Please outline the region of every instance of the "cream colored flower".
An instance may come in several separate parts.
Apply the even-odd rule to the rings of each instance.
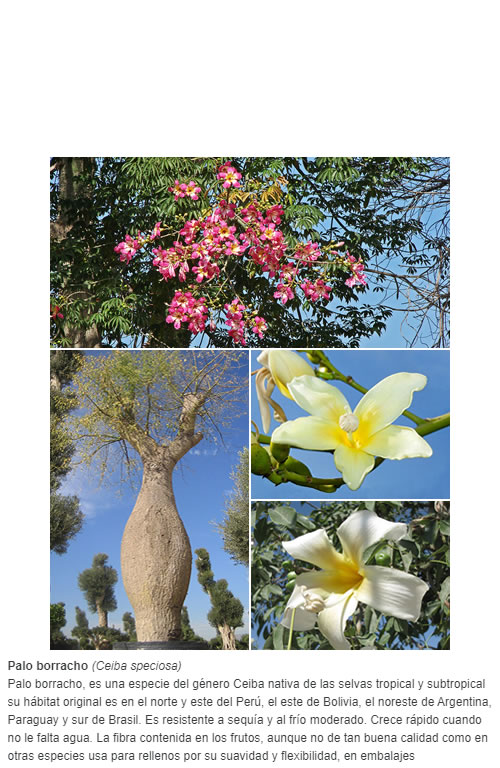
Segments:
[[[320,529],[283,543],[284,549],[293,557],[317,566],[322,570],[301,573],[297,578],[295,587],[286,607],[281,624],[290,629],[293,620],[293,630],[302,631],[312,629],[316,624],[335,650],[349,650],[351,646],[344,636],[346,621],[354,613],[359,601],[386,615],[415,622],[420,615],[422,599],[428,589],[428,585],[416,576],[390,567],[363,565],[363,554],[368,547],[383,539],[397,541],[407,534],[406,524],[386,521],[369,510],[357,510],[338,527],[337,533],[342,545],[342,553],[338,553],[331,543],[325,530]]]
[[[271,420],[271,411],[273,411],[275,420],[282,422],[287,420],[281,407],[270,398],[275,386],[288,398],[292,399],[288,389],[288,384],[297,376],[314,374],[313,368],[301,357],[296,352],[289,350],[275,350],[271,349],[262,351],[256,360],[263,366],[256,374],[256,389],[264,433],[269,431]]]
[[[272,442],[310,450],[333,450],[335,463],[345,482],[351,490],[357,490],[368,472],[373,469],[376,455],[386,459],[399,459],[432,456],[432,448],[413,428],[391,424],[409,407],[414,392],[423,389],[427,381],[424,375],[416,373],[397,373],[383,379],[365,394],[352,412],[347,400],[337,388],[322,380],[309,375],[303,375],[288,383],[288,391],[296,403],[311,415],[286,422],[273,431]]]

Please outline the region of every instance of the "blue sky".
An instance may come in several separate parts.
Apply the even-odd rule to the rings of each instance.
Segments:
[[[327,494],[288,483],[276,486],[264,478],[252,474],[251,499],[291,499],[318,498],[334,500],[339,499],[449,499],[450,453],[450,429],[444,429],[425,437],[433,449],[433,455],[429,458],[420,458],[397,461],[385,461],[367,476],[358,491],[351,491],[344,485],[334,494]],[[369,388],[388,375],[401,371],[424,373],[428,379],[426,387],[421,391],[415,393],[409,410],[422,418],[434,417],[449,411],[449,350],[374,350],[331,350],[326,352],[333,363],[343,374],[352,376],[359,384]],[[331,453],[292,449],[291,455],[307,464],[316,477],[339,477]],[[283,406],[288,420],[308,415],[292,401],[284,397],[275,390],[276,400]],[[345,394],[353,410],[362,395],[342,382],[331,382]],[[253,382],[252,387],[252,419],[261,428],[260,416]],[[259,352],[252,352],[252,372],[260,367],[256,360]],[[414,423],[401,416],[395,423],[412,427]],[[272,421],[271,430],[277,426],[277,422]]]
[[[97,473],[78,466],[71,474],[61,489],[61,493],[78,495],[86,521],[82,530],[71,543],[65,555],[51,554],[51,602],[65,602],[67,623],[63,631],[69,635],[75,624],[75,605],[86,611],[90,626],[97,626],[97,616],[90,613],[83,594],[79,589],[77,582],[79,573],[91,566],[93,556],[101,552],[109,555],[108,563],[118,571],[119,579],[115,589],[118,607],[109,617],[109,625],[120,628],[123,612],[132,610],[122,584],[120,573],[120,548],[122,532],[134,505],[138,490],[120,481],[119,473],[115,472],[105,485],[99,487]],[[223,431],[225,447],[202,440],[180,463],[174,473],[174,486],[178,508],[191,542],[192,550],[203,547],[209,552],[215,579],[227,578],[229,588],[248,610],[248,571],[244,566],[236,564],[223,550],[223,541],[211,521],[222,522],[224,506],[234,486],[230,476],[238,461],[238,452],[248,444],[248,414],[242,410],[230,428]],[[209,599],[198,583],[193,553],[193,567],[189,591],[185,602],[193,629],[207,639],[214,637],[217,631],[208,624],[206,616],[211,607]],[[237,631],[238,636],[248,631],[247,617],[245,613],[245,626]]]

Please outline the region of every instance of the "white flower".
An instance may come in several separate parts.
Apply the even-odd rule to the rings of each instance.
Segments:
[[[427,381],[424,375],[416,373],[397,373],[383,379],[365,394],[352,412],[347,400],[337,388],[322,380],[309,375],[303,375],[288,383],[288,390],[296,403],[311,415],[286,422],[275,429],[271,438],[273,442],[310,450],[334,450],[335,465],[342,475],[345,482],[351,490],[357,490],[368,472],[373,469],[376,455],[386,459],[398,459],[432,456],[432,448],[413,428],[391,424],[409,407],[414,392],[423,389]]]
[[[271,349],[262,351],[256,360],[263,366],[256,374],[256,389],[264,433],[269,431],[271,419],[271,409],[277,421],[286,421],[286,417],[281,407],[270,398],[275,386],[288,398],[292,399],[287,386],[295,377],[314,374],[313,368],[298,354],[290,350],[277,350]]]
[[[345,623],[355,610],[359,601],[386,615],[415,622],[420,615],[422,599],[429,586],[416,576],[390,567],[363,565],[363,552],[382,538],[397,541],[407,534],[407,526],[402,523],[393,523],[378,517],[375,512],[367,510],[357,510],[339,526],[337,533],[342,545],[342,554],[335,550],[324,529],[314,531],[289,542],[283,542],[284,549],[293,557],[318,566],[322,570],[303,573],[297,577],[296,585],[286,607],[281,623],[286,627],[291,628],[293,614],[293,630],[301,631],[312,629],[316,624],[335,650],[348,650],[352,648],[344,636]]]

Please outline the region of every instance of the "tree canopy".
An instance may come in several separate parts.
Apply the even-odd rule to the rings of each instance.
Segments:
[[[75,450],[74,443],[66,423],[67,416],[75,406],[75,397],[69,385],[80,363],[80,354],[67,350],[58,350],[51,353],[50,367],[51,375],[50,406],[50,549],[58,554],[64,554],[67,550],[70,540],[82,529],[83,517],[78,498],[73,495],[64,495],[59,492],[61,485],[71,468],[71,459]]]
[[[209,622],[216,630],[221,637],[224,650],[236,650],[236,644],[234,630],[243,625],[243,618],[244,608],[240,600],[234,596],[228,588],[228,582],[224,579],[215,580],[211,565],[208,551],[202,547],[194,551],[197,556],[195,563],[198,573],[198,580],[204,590],[210,598],[212,607],[207,616]]]
[[[103,473],[112,456],[123,462],[127,472],[132,473],[138,463],[137,454],[144,456],[155,445],[166,446],[183,432],[189,419],[193,418],[193,428],[202,429],[205,439],[222,440],[222,430],[229,425],[236,409],[246,400],[246,362],[239,352],[193,351],[149,351],[143,352],[86,354],[84,362],[75,379],[79,402],[85,410],[74,419],[74,436],[78,439],[81,456],[90,463],[97,455],[101,455]]]
[[[116,610],[117,605],[114,591],[114,587],[118,579],[118,575],[115,569],[107,564],[108,558],[107,554],[100,553],[94,556],[91,568],[85,570],[78,576],[78,584],[85,596],[88,606],[92,613],[98,613],[99,622],[99,626],[103,627],[107,627],[107,613]]]
[[[224,510],[224,517],[222,523],[217,524],[217,528],[224,541],[224,549],[234,561],[248,567],[249,561],[249,450],[245,447],[239,454],[239,462],[231,475],[234,485]]]
[[[228,307],[235,299],[248,315],[247,345],[262,346],[261,336],[252,327],[265,328],[264,346],[358,346],[365,338],[382,333],[391,314],[400,313],[404,344],[448,345],[449,277],[449,166],[447,158],[292,157],[108,158],[54,158],[51,167],[51,338],[56,346],[230,346],[244,342],[227,334]],[[243,212],[253,205],[276,222],[261,238],[277,238],[278,229],[295,266],[284,258],[275,267],[263,261],[261,245],[255,245],[252,257],[233,243],[233,256],[222,249],[216,265],[213,259],[208,273],[170,274],[165,254],[181,253],[193,267],[193,242],[184,235],[187,222],[208,222],[222,200],[225,213],[232,204],[238,216],[225,223],[236,228],[237,238],[250,230]],[[210,308],[210,321],[189,329],[184,321],[178,329],[165,321],[177,294],[207,297],[198,309]],[[116,250],[118,243],[126,246],[148,231],[157,232],[154,240],[156,257],[149,246],[134,251],[133,259]],[[350,268],[366,276],[371,293],[360,280],[349,285]],[[298,258],[304,247],[321,258]],[[301,267],[301,290],[292,271]]]

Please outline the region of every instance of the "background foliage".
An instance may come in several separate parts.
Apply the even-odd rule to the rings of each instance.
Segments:
[[[444,650],[450,648],[449,502],[395,502],[391,501],[322,503],[317,505],[307,502],[261,502],[252,504],[253,547],[252,552],[252,617],[254,633],[259,639],[260,646],[267,650],[281,650],[288,645],[288,631],[279,622],[291,592],[289,573],[311,569],[310,564],[292,559],[281,546],[282,540],[290,540],[318,528],[325,528],[335,547],[341,552],[341,546],[336,533],[337,527],[356,509],[366,507],[374,510],[382,518],[408,524],[408,535],[397,543],[391,542],[381,546],[377,544],[365,552],[365,563],[376,564],[377,553],[383,552],[391,567],[407,571],[423,579],[430,587],[423,600],[421,615],[416,623],[384,616],[370,607],[359,604],[354,615],[348,620],[345,633],[355,650],[365,649],[386,650],[435,649]],[[316,627],[311,631],[293,633],[292,648],[304,650],[332,650],[331,646]]]

